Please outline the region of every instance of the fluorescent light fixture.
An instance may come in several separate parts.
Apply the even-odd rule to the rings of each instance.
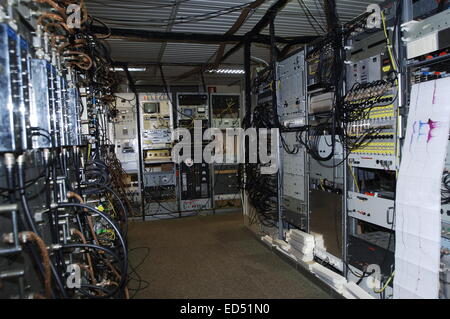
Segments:
[[[231,74],[240,75],[245,74],[245,71],[241,69],[217,69],[215,70],[208,70],[207,73],[224,74]]]
[[[135,67],[131,67],[127,69],[131,72],[143,72],[147,71],[147,68],[144,67],[140,68]],[[109,70],[116,72],[124,72],[124,68],[120,67],[114,67],[116,68],[112,68]]]

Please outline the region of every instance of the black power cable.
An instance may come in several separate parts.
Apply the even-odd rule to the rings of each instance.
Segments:
[[[18,172],[19,188],[21,189],[20,194],[22,206],[25,214],[26,221],[28,225],[29,229],[30,229],[36,234],[40,236],[41,235],[37,228],[35,223],[34,218],[29,207],[28,202],[25,191],[25,176],[24,167],[23,163],[19,163],[18,168]],[[66,291],[62,282],[60,275],[54,265],[51,262],[50,264],[52,275],[58,287],[60,292],[64,298],[68,298]]]
[[[95,296],[90,294],[86,292],[82,289],[80,289],[80,293],[90,298],[95,299],[104,299],[116,296],[120,292],[124,286],[126,281],[126,268],[123,268],[121,274],[121,283],[112,290],[109,290],[99,286],[97,286],[82,284],[81,288],[92,288],[94,287],[99,290],[101,290],[106,294],[103,296]],[[111,256],[120,263],[121,258],[111,250],[105,247],[93,244],[65,244],[61,246],[61,250],[72,249],[83,248],[87,248],[91,249],[98,250],[105,252]],[[125,278],[123,281],[122,278]]]
[[[90,206],[84,204],[70,203],[59,203],[56,208],[80,208],[88,210],[93,214],[97,214],[107,222],[112,227],[116,234],[119,239],[120,244],[122,247],[122,267],[121,280],[119,284],[119,288],[124,288],[126,281],[126,277],[128,265],[128,258],[127,245],[119,229],[111,219],[104,213]]]

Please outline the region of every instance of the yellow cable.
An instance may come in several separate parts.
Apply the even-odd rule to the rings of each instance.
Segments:
[[[111,240],[115,240],[116,236],[115,237],[115,232],[112,230],[108,230],[107,234],[108,234]]]
[[[117,216],[117,214],[115,210],[114,206],[109,198],[108,200],[111,211],[112,210],[114,214],[114,216]]]
[[[358,184],[357,179],[354,173],[352,165],[351,166],[350,162],[348,162],[348,166],[350,167],[350,171],[352,176],[357,189],[358,193],[360,193],[360,188]]]
[[[90,160],[91,154],[91,144],[88,144],[88,160]]]
[[[391,42],[388,34],[384,12],[382,10],[381,15],[384,33],[386,38],[387,46],[391,62],[392,65],[395,71],[397,72],[398,70],[394,57],[393,53],[392,48]]]
[[[395,272],[396,271],[394,271],[383,287],[379,290],[378,290],[374,288],[373,291],[376,293],[381,293],[387,288],[389,284],[392,280],[394,278]]]

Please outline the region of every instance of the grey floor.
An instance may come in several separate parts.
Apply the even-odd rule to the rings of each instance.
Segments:
[[[207,299],[211,298],[222,299],[272,299],[281,298],[306,299],[329,298],[331,297],[300,273],[261,244],[244,225],[242,214],[221,215],[141,223],[131,223],[129,232],[130,262],[136,267],[149,252],[147,259],[136,269],[140,277],[149,283],[149,288],[137,292],[135,298],[148,298],[157,299],[172,298]],[[130,288],[136,288],[137,281],[130,283]],[[134,295],[132,289],[129,294]]]

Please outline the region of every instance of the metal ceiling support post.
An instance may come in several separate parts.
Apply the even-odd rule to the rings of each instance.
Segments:
[[[282,157],[281,144],[281,131],[276,137],[278,140],[275,141],[277,144],[277,164],[278,168],[277,175],[277,181],[278,185],[277,190],[277,202],[278,224],[278,231],[279,239],[283,240],[284,238],[283,216],[282,215],[283,211],[282,207],[283,183],[283,167],[281,164]],[[278,51],[276,46],[275,33],[275,24],[276,12],[272,11],[270,15],[270,20],[269,24],[271,41],[271,51],[270,60],[272,71],[272,106],[275,111],[278,107],[277,92],[277,61]],[[274,137],[272,136],[271,143],[274,143]],[[276,119],[276,123],[279,123],[278,119]]]
[[[251,88],[252,84],[251,83],[251,47],[252,43],[248,38],[245,42],[244,51],[244,60],[245,82],[245,128],[250,128],[252,120],[251,116],[252,112],[252,107]]]
[[[401,25],[412,20],[413,20],[413,7],[412,0],[404,0],[398,4],[401,5],[401,19],[398,19],[397,25],[395,26],[396,32],[394,35],[396,44],[396,48],[393,49],[397,51],[397,54],[399,63],[399,67],[401,74],[399,78],[399,84],[402,94],[399,94],[399,106],[404,113],[408,102],[410,88],[408,84],[407,78],[410,74],[410,69],[408,68],[407,61],[406,47],[405,43],[402,39]]]
[[[335,34],[339,43],[335,43],[334,52],[336,56],[340,55],[342,57],[338,60],[342,62],[345,58],[345,53],[343,49],[346,40],[343,36],[344,33],[340,25],[337,11],[336,2],[335,0],[324,0],[324,6],[327,23],[327,32]],[[341,248],[343,264],[343,274],[347,279],[348,266],[347,262],[348,248],[348,226],[347,210],[348,205],[347,201],[348,185],[348,177],[349,171],[348,162],[345,161],[342,168],[343,172],[342,217],[341,225],[342,227],[342,246]],[[339,96],[345,96],[345,80],[336,82],[335,92]],[[335,68],[340,68],[344,70],[344,74],[343,78],[345,78],[345,65],[336,65]],[[344,144],[343,147],[343,157],[345,158],[347,150]],[[335,110],[333,116],[337,115]],[[338,102],[341,99],[337,98]]]
[[[128,64],[124,64],[123,68],[126,74],[131,91],[135,94],[136,108],[137,133],[138,141],[138,151],[139,155],[138,160],[139,168],[138,173],[139,171],[139,188],[141,199],[141,204],[142,218],[145,223],[146,218],[146,214],[144,202],[145,190],[143,181],[144,179],[144,166],[142,137],[141,128],[141,110],[140,105],[139,94],[136,87],[135,82],[128,68]]]
[[[244,44],[244,59],[245,81],[245,114],[243,124],[243,130],[250,128],[252,121],[252,97],[251,93],[252,89],[251,58],[251,49],[252,43],[249,37]],[[240,169],[240,172],[244,172],[244,186],[247,182],[248,171],[247,170],[249,162],[249,156],[250,142],[248,137],[245,137],[245,140],[240,142],[244,144],[244,152],[240,153],[239,164],[245,169]],[[244,206],[244,212],[247,212],[247,206]],[[244,205],[248,204],[246,200],[244,200]],[[245,194],[245,186],[243,193]]]

